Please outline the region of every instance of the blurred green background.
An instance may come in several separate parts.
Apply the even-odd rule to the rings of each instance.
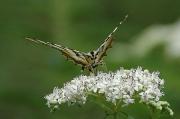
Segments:
[[[135,68],[139,65],[152,71],[161,71],[161,77],[165,79],[165,87],[164,89],[165,95],[162,100],[166,100],[170,102],[171,106],[175,113],[174,119],[180,119],[180,56],[180,26],[178,20],[180,17],[180,0],[153,0],[149,1],[145,0],[86,0],[13,0],[2,0],[0,3],[0,119],[93,119],[91,118],[100,119],[104,118],[104,113],[101,108],[89,102],[82,107],[75,106],[69,107],[63,104],[59,111],[50,114],[50,109],[45,105],[44,95],[51,93],[55,86],[62,86],[64,83],[81,74],[80,67],[73,65],[73,63],[65,61],[59,52],[49,48],[33,44],[23,39],[26,37],[31,37],[46,41],[57,43],[82,51],[87,52],[98,47],[104,40],[122,18],[127,14],[130,16],[125,23],[121,25],[118,31],[115,35],[116,38],[112,49],[108,51],[108,55],[105,59],[108,69],[114,71],[120,67],[131,68]],[[124,108],[128,113],[132,115],[137,119],[147,119],[149,114],[146,108],[142,105],[133,105],[128,108]],[[165,115],[162,119],[171,118]]]

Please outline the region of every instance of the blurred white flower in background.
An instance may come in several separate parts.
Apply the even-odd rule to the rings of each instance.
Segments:
[[[111,55],[113,55],[111,60],[113,61],[117,61],[122,60],[120,61],[126,60],[132,57],[135,58],[141,57],[145,57],[149,53],[156,47],[160,45],[164,45],[165,54],[166,54],[168,58],[174,58],[172,59],[180,58],[180,20],[172,24],[166,25],[154,25],[147,28],[141,33],[131,40],[131,41],[135,41],[133,43],[125,44],[119,44],[115,47],[112,49],[114,49]]]
[[[121,68],[115,72],[111,72],[107,73],[100,72],[95,76],[83,76],[83,75],[76,78],[65,84],[64,87],[60,88],[55,87],[52,93],[44,97],[47,101],[47,105],[52,108],[57,108],[61,104],[65,103],[72,104],[76,103],[85,104],[89,95],[104,96],[107,102],[109,102],[115,105],[121,104],[122,107],[137,102],[146,104],[150,104],[155,107],[159,107],[160,98],[165,94],[161,91],[164,85],[164,80],[160,78],[159,77],[159,73],[157,72],[150,73],[148,70],[144,70],[140,67],[136,69],[134,69],[126,70],[122,68]],[[166,108],[165,108],[170,114],[172,110],[170,110],[169,105],[165,105]],[[160,105],[163,108],[162,106]]]

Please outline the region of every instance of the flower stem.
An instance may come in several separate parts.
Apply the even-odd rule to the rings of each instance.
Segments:
[[[150,108],[150,119],[159,119],[159,116],[157,112],[152,108]]]
[[[116,111],[113,116],[115,118],[113,119],[118,119],[118,113]]]
[[[103,103],[101,97],[99,95],[92,93],[88,93],[86,94],[93,96],[94,98],[95,96],[97,100],[93,101],[92,99],[92,101],[97,104],[104,109],[109,112],[112,112],[112,109],[110,107]]]

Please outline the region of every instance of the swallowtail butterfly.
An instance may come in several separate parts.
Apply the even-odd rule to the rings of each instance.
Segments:
[[[117,30],[120,24],[121,24],[127,19],[128,15],[126,15],[124,19],[118,24],[105,40],[101,46],[97,49],[87,53],[78,51],[76,50],[71,49],[67,47],[61,46],[63,45],[54,44],[49,42],[45,42],[40,40],[30,38],[26,38],[26,39],[35,43],[45,45],[49,47],[53,48],[60,51],[67,59],[72,61],[76,64],[81,65],[81,66],[83,70],[86,69],[93,73],[94,73],[95,69],[97,66],[102,64],[103,62],[103,57],[106,56],[106,53],[108,49],[112,47],[113,35]]]

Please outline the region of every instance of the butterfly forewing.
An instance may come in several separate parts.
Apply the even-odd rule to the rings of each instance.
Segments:
[[[105,41],[95,52],[95,61],[96,63],[101,62],[102,58],[107,55],[106,54],[106,53],[108,49],[112,47],[112,42],[113,38],[111,37],[110,37],[106,40]]]
[[[87,64],[88,66],[88,63],[86,59],[87,55],[86,57],[85,53],[75,50],[56,44],[53,44],[48,42],[40,41],[42,40],[37,40],[29,38],[26,38],[26,39],[36,43],[39,44],[45,45],[49,47],[53,48],[60,51],[62,54],[63,55],[69,60],[73,61],[76,65],[77,64],[81,65],[85,67]]]
[[[117,30],[119,26],[120,25],[127,19],[128,15],[127,14],[121,22],[120,20],[120,22],[109,35],[105,40],[103,44],[95,51],[94,50],[94,54],[93,52],[95,59],[95,63],[98,64],[96,65],[101,64],[102,60],[103,57],[106,56],[106,53],[108,49],[112,47],[112,43],[114,35],[114,34]]]
[[[106,53],[108,49],[112,47],[113,37],[114,33],[117,31],[118,27],[118,26],[114,28],[113,32],[110,33],[108,37],[107,37],[102,45],[96,50],[94,54],[95,56],[95,62],[97,63],[101,62],[103,57],[106,56]]]

